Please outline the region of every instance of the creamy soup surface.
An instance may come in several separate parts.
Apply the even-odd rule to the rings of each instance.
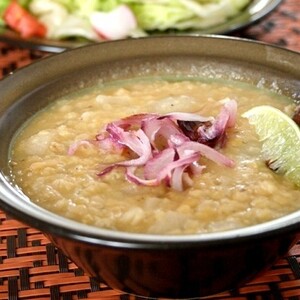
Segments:
[[[253,127],[249,124],[247,119],[241,117],[242,113],[255,106],[265,104],[271,105],[289,113],[293,108],[291,100],[245,85],[238,85],[228,82],[183,81],[141,80],[89,89],[57,101],[31,119],[15,138],[11,153],[11,168],[14,181],[33,202],[51,211],[77,221],[103,228],[121,231],[155,234],[190,234],[223,231],[253,225],[283,216],[300,208],[300,190],[281,176],[270,170],[262,159],[260,143]],[[226,146],[218,151],[235,161],[235,167],[231,168],[221,166],[210,160],[203,162],[206,167],[201,174],[193,176],[193,184],[182,191],[177,191],[163,184],[153,187],[139,185],[126,181],[123,168],[117,168],[102,177],[97,176],[103,165],[126,159],[119,153],[113,153],[91,145],[81,145],[73,155],[68,154],[69,147],[77,141],[92,139],[103,130],[105,124],[133,114],[149,112],[153,113],[190,112],[214,117],[219,113],[223,103],[223,98],[236,99],[238,106],[238,115],[235,127],[228,130]]]

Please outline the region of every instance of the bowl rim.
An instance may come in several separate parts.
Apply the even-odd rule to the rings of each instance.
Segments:
[[[202,244],[207,245],[222,243],[235,243],[239,241],[280,234],[283,232],[299,230],[300,216],[300,210],[270,221],[255,225],[232,230],[209,233],[180,235],[145,234],[116,231],[83,224],[57,215],[35,204],[13,187],[5,176],[1,170],[0,175],[0,207],[5,211],[22,221],[42,231],[42,232],[73,239],[84,242],[109,246],[135,248],[158,248],[163,249],[167,247],[183,247]],[[112,41],[98,44],[89,45],[52,55],[18,70],[0,81],[0,86],[20,75],[21,76],[25,70],[29,71],[51,61],[55,61],[57,57],[63,57],[71,52],[76,56],[76,52],[84,51],[88,48],[97,47],[107,47],[107,45],[122,43],[138,43],[142,41],[161,39],[167,40],[170,39],[184,40],[195,39],[206,40],[204,39],[227,41],[234,41],[238,43],[255,45],[257,47],[266,47],[271,49],[275,49],[281,53],[289,53],[300,58],[300,53],[295,51],[272,45],[247,39],[234,37],[213,35],[189,36],[177,36],[158,36],[127,40]]]

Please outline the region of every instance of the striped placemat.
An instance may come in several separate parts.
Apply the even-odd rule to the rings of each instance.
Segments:
[[[25,300],[88,299],[133,300],[146,300],[140,297],[125,294],[110,288],[102,282],[97,282],[94,278],[90,278],[64,255],[60,250],[53,246],[41,232],[9,217],[2,211],[0,211],[0,300],[10,299],[9,300],[21,299]],[[277,261],[274,266],[251,282],[235,291],[223,293],[217,296],[213,296],[206,298],[212,300],[222,299],[231,300],[280,300],[284,299],[293,300],[300,299],[300,269],[299,265],[300,253],[300,242],[290,250],[287,256]]]

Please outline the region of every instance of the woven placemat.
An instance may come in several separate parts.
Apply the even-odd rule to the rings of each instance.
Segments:
[[[242,37],[265,42],[290,49],[296,51],[300,51],[300,0],[283,0],[281,4],[270,14],[261,21],[246,29],[240,32],[237,32],[235,35]]]
[[[0,300],[4,299],[13,300],[21,299],[25,300],[88,299],[127,300],[138,300],[142,298],[126,294],[113,290],[103,283],[90,278],[55,247],[49,241],[41,232],[7,216],[4,212],[0,211]],[[235,291],[224,293],[218,296],[209,297],[210,300],[280,300],[284,299],[291,300],[300,299],[300,240],[284,258],[280,259],[272,268],[248,284]],[[235,34],[235,35],[262,41],[285,47],[293,50],[300,51],[300,0],[286,0],[271,14],[259,23]],[[40,51],[20,48],[0,42],[0,79],[17,69],[51,54]]]
[[[111,289],[106,285],[90,278],[64,255],[60,250],[53,246],[45,236],[39,231],[8,217],[4,212],[0,211],[0,299],[15,300],[19,299],[28,300],[62,299],[66,300],[73,299],[137,300],[142,298],[122,293]],[[291,249],[287,256],[279,260],[273,267],[253,281],[235,291],[227,292],[217,296],[209,297],[210,300],[224,299],[231,300],[272,300],[279,300],[286,299],[293,300],[300,299],[300,269],[299,265],[300,253],[300,242]]]

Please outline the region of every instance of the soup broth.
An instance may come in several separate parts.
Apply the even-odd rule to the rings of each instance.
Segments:
[[[239,228],[265,222],[300,209],[300,190],[287,180],[268,168],[261,154],[261,145],[253,127],[241,116],[244,112],[257,105],[271,105],[288,113],[292,112],[294,104],[288,99],[254,87],[230,82],[204,81],[199,79],[191,81],[149,80],[131,81],[88,89],[58,100],[29,120],[15,138],[11,152],[11,167],[13,180],[33,202],[53,212],[76,221],[103,228],[121,231],[154,234],[191,234],[221,231]],[[207,116],[216,116],[224,103],[223,98],[235,99],[237,103],[237,118],[235,126],[227,131],[226,145],[219,151],[235,162],[233,169],[223,166],[204,158],[205,168],[202,173],[192,177],[192,184],[179,191],[173,189],[164,184],[156,186],[144,186],[130,182],[124,177],[124,168],[116,168],[102,176],[96,176],[104,165],[125,159],[122,153],[107,151],[96,146],[82,143],[71,156],[67,151],[78,141],[94,139],[103,129],[105,124],[134,114],[149,113],[191,112]]]

